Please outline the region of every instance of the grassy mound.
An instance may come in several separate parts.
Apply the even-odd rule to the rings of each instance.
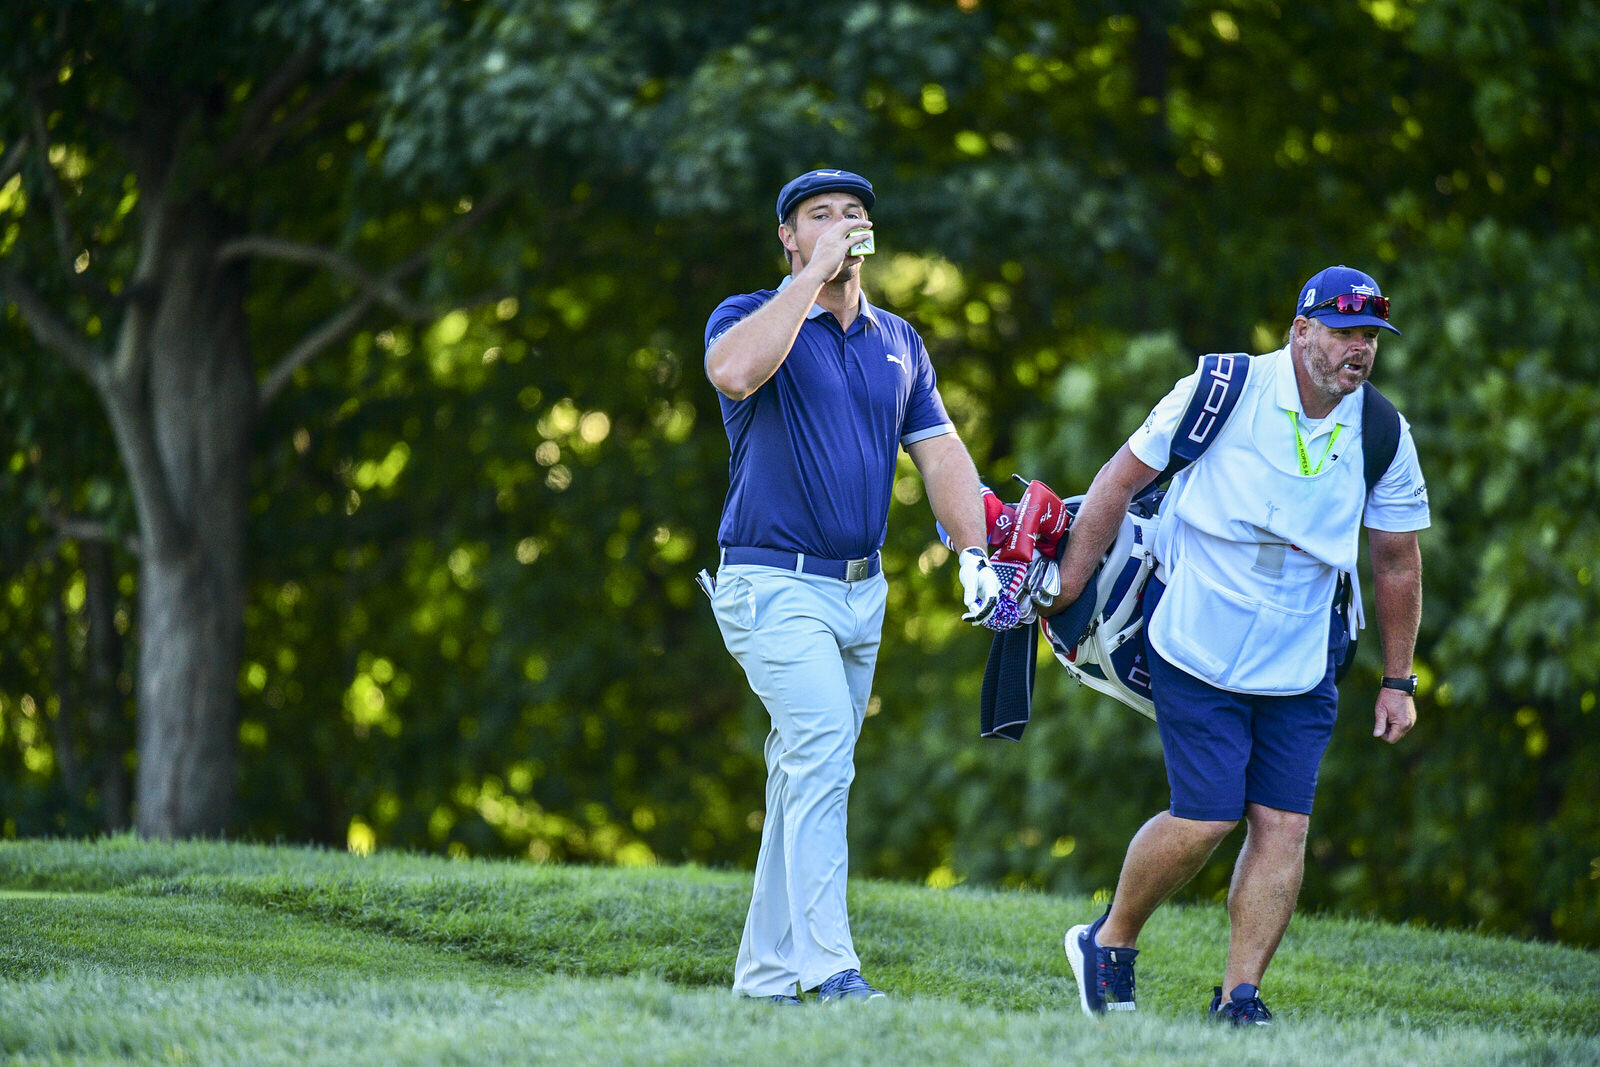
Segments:
[[[1569,948],[1335,918],[1297,916],[1264,986],[1279,1025],[1269,1032],[1236,1033],[1205,1026],[1202,1015],[1223,965],[1227,920],[1219,907],[1164,908],[1141,939],[1138,1016],[1093,1021],[1082,1016],[1059,940],[1065,928],[1102,910],[1083,898],[861,882],[852,885],[852,919],[866,974],[891,1000],[785,1011],[733,997],[727,988],[750,882],[745,873],[683,868],[623,870],[474,862],[213,843],[163,844],[120,838],[94,843],[29,841],[0,844],[0,1051],[15,1062],[286,1063],[635,1063],[882,1062],[1325,1063],[1350,1058],[1373,1064],[1600,1063],[1600,955]]]

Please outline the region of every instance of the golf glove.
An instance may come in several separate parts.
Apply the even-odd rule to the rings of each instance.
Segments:
[[[1000,580],[983,550],[977,547],[968,547],[960,552],[958,559],[958,573],[963,592],[963,601],[967,609],[961,618],[979,626],[992,615],[997,604],[1000,590]]]

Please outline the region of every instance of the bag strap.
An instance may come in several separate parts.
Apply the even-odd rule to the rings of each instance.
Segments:
[[[1232,414],[1243,392],[1252,361],[1248,353],[1210,353],[1200,358],[1196,384],[1171,442],[1169,463],[1150,483],[1134,494],[1136,499],[1167,482],[1177,473],[1198,459],[1216,439]]]
[[[1370,382],[1363,382],[1363,469],[1366,491],[1370,492],[1387,471],[1396,456],[1400,435],[1400,418],[1396,407]]]
[[[1216,439],[1232,414],[1242,394],[1252,361],[1247,353],[1221,353],[1202,356],[1196,387],[1180,420],[1171,445],[1169,463],[1153,481],[1138,493],[1136,497],[1165,482],[1199,458]],[[1390,467],[1397,453],[1400,434],[1400,418],[1396,407],[1370,381],[1363,382],[1363,473],[1368,494]]]
[[[1363,383],[1362,445],[1365,492],[1369,494],[1391,465],[1397,453],[1401,429],[1399,413],[1394,405],[1368,380]],[[1335,614],[1343,611],[1350,643],[1336,667],[1335,682],[1341,681],[1353,662],[1358,635],[1365,622],[1360,597],[1358,576],[1353,572],[1343,572],[1334,598]]]

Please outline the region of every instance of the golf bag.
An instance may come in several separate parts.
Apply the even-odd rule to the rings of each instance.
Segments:
[[[1204,454],[1236,407],[1251,365],[1248,354],[1210,354],[1200,359],[1198,383],[1175,433],[1169,465],[1133,499],[1115,539],[1079,598],[1063,612],[1038,621],[1057,662],[1082,684],[1112,697],[1154,720],[1144,627],[1143,594],[1156,565],[1152,552],[1169,478]],[[1018,740],[1030,714],[1033,673],[1031,636],[1014,631],[995,635],[984,686],[981,734]],[[1370,383],[1364,383],[1363,475],[1368,493],[1387,470],[1398,449],[1400,422],[1396,408]],[[1330,633],[1345,636],[1335,647],[1335,681],[1342,680],[1354,660],[1360,623],[1359,588],[1351,574],[1341,574],[1333,605]],[[1063,499],[1065,511],[1074,518],[1084,498],[1080,495]],[[1059,555],[1068,541],[1065,536],[1049,549]]]
[[[1142,606],[1144,591],[1156,563],[1151,553],[1159,518],[1159,508],[1165,487],[1149,490],[1133,502],[1111,547],[1081,596],[1065,612],[1042,619],[1039,625],[1058,662],[1081,684],[1115,698],[1151,719],[1155,718],[1148,667]],[[1069,513],[1075,515],[1083,499],[1081,495],[1063,501]]]

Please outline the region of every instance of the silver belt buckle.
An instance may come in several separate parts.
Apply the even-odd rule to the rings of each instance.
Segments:
[[[859,581],[868,577],[870,558],[845,560],[845,573],[844,580],[851,582]]]

